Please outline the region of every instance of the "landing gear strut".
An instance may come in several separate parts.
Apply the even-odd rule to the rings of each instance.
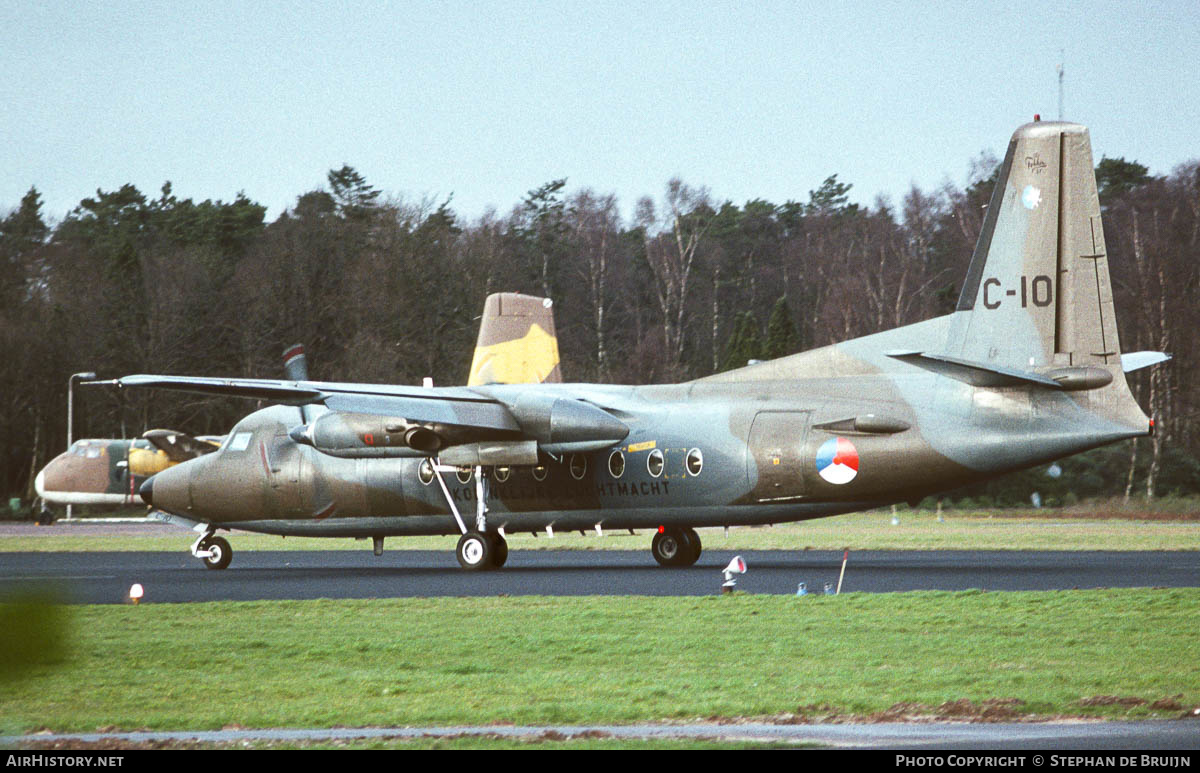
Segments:
[[[487,525],[487,507],[488,485],[481,466],[475,466],[474,471],[476,486],[476,516],[474,529],[468,529],[442,477],[443,471],[456,471],[454,467],[442,466],[435,457],[431,462],[432,469],[457,525],[462,534],[456,548],[456,556],[461,567],[469,571],[499,568],[505,564],[508,554],[507,542],[499,531],[489,531]]]
[[[697,561],[702,551],[700,536],[691,527],[661,527],[652,540],[651,552],[657,562],[664,567],[689,567]]]

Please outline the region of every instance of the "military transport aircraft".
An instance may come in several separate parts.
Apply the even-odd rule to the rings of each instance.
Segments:
[[[504,367],[480,367],[486,384],[435,387],[175,376],[126,376],[117,384],[264,399],[279,403],[243,418],[218,451],[160,472],[140,488],[144,500],[202,534],[192,551],[214,569],[228,565],[231,548],[215,531],[234,528],[274,534],[373,538],[379,554],[385,536],[459,534],[457,559],[466,570],[500,567],[507,557],[506,531],[653,529],[653,557],[663,566],[691,566],[702,551],[695,527],[764,524],[808,519],[901,502],[1151,432],[1154,425],[1132,398],[1124,372],[1167,359],[1162,353],[1120,354],[1088,130],[1074,123],[1035,122],[1020,127],[1012,137],[956,309],[950,315],[681,384],[638,386],[507,382],[539,380],[549,375],[546,336],[528,326],[502,343],[509,358],[525,362],[534,376],[505,378]],[[528,308],[536,299],[511,296]]]
[[[129,439],[94,438],[77,440],[64,452],[50,461],[35,477],[35,489],[44,509],[51,505],[80,505],[103,506],[142,505],[137,489],[151,476],[173,465],[216,450],[223,438],[218,436],[193,437],[183,433],[160,429],[147,432],[141,438]],[[53,518],[44,512],[41,517],[47,522]]]

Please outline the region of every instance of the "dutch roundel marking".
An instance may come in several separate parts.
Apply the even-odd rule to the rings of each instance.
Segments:
[[[847,438],[837,437],[828,440],[819,447],[816,456],[816,467],[821,478],[830,483],[840,485],[848,483],[858,475],[859,461],[858,451]]]

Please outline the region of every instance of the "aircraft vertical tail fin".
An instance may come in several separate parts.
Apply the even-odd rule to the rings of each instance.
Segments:
[[[947,355],[997,367],[1039,370],[1044,368],[1097,366],[1120,371],[1120,351],[1088,129],[1075,123],[1035,122],[1019,127],[1010,142],[958,304]]]
[[[487,297],[467,386],[477,386],[499,383],[561,383],[562,379],[551,299],[513,293],[497,293]]]

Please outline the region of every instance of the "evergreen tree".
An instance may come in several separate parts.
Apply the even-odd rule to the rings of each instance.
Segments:
[[[791,318],[791,313],[786,296],[781,296],[776,302],[773,308],[768,322],[767,337],[763,351],[764,356],[768,359],[774,359],[794,353],[800,349],[800,342]]]
[[[744,312],[738,315],[734,327],[734,331],[727,343],[722,365],[722,371],[745,367],[750,360],[763,358],[763,345],[758,321],[751,312]]]
[[[0,302],[6,307],[11,307],[20,301],[20,297],[30,273],[29,259],[34,250],[44,244],[49,233],[49,228],[42,219],[40,193],[32,186],[22,199],[19,207],[0,221]]]
[[[379,208],[377,200],[381,192],[366,183],[365,178],[352,167],[344,164],[341,169],[328,171],[327,177],[339,214],[350,221],[361,221],[369,219]]]
[[[1116,159],[1103,157],[1095,169],[1098,192],[1102,201],[1106,203],[1110,200],[1130,191],[1151,180],[1147,167],[1136,162],[1125,161],[1124,157]]]

